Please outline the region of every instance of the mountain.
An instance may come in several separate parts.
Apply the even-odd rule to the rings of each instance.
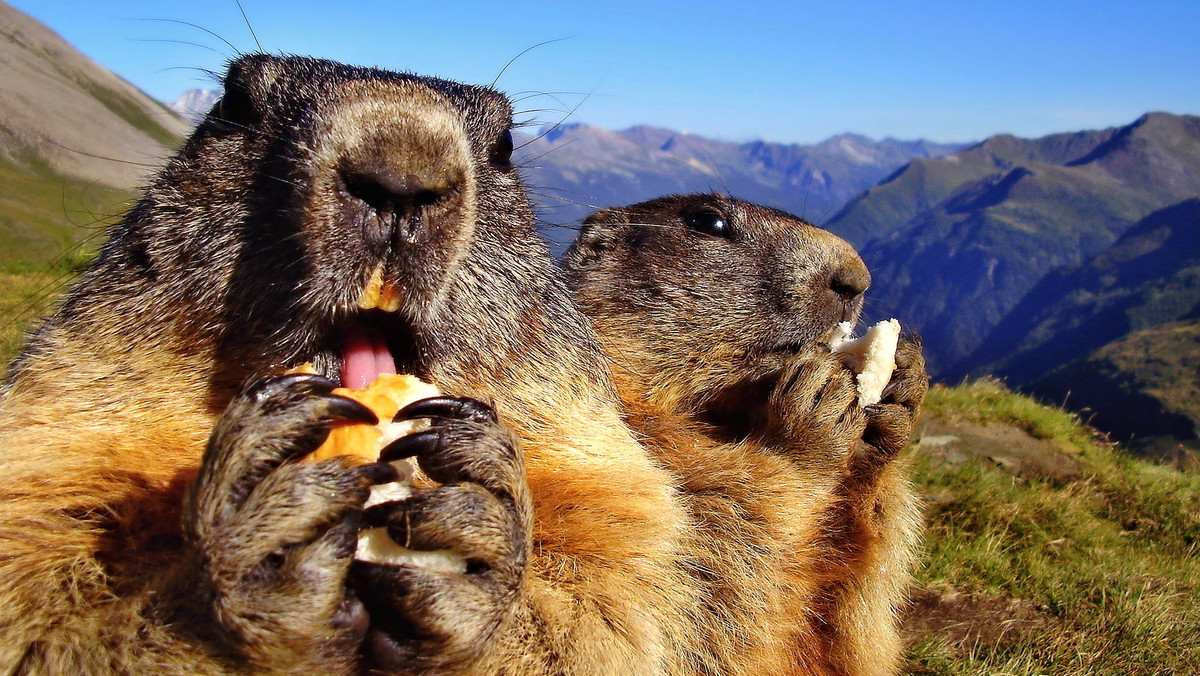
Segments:
[[[1200,198],[1193,198],[1156,212],[1132,226],[1115,243],[1076,267],[1052,271],[1000,322],[972,356],[963,362],[971,369],[946,375],[949,381],[971,374],[991,373],[1026,391],[1086,412],[1093,424],[1140,452],[1180,463],[1189,455],[1200,459],[1200,254]]]
[[[543,222],[543,232],[558,251],[573,239],[578,225],[586,215],[597,208],[623,205],[671,193],[718,191],[766,204],[819,221],[850,199],[911,160],[944,155],[962,147],[925,141],[874,140],[847,133],[813,145],[780,144],[763,141],[736,143],[713,140],[697,135],[641,125],[622,131],[611,131],[580,124],[563,124],[541,129],[536,136],[519,138],[517,159]]]
[[[963,361],[963,373],[950,375],[992,373],[1017,386],[1028,384],[1057,367],[1096,350],[1129,334],[1200,314],[1200,198],[1193,198],[1151,214],[1131,227],[1116,242],[1077,267],[1052,271],[1001,321],[971,357]]]
[[[186,119],[194,123],[198,123],[217,101],[220,97],[220,92],[201,89],[192,89],[183,93],[175,102],[170,105],[171,109]]]
[[[60,255],[70,244],[95,231],[87,226],[124,209],[130,190],[155,169],[187,131],[187,124],[170,110],[87,58],[42,24],[6,4],[0,4],[0,264],[40,265]]]
[[[1054,135],[1032,140],[1000,135],[945,157],[916,159],[854,200],[825,225],[858,246],[875,276],[867,313],[873,318],[895,316],[922,333],[933,374],[943,375],[998,358],[976,352],[988,337],[1047,274],[1061,267],[1075,267],[1112,244],[1134,224],[1151,213],[1200,194],[1200,117],[1153,113],[1121,128]]]
[[[42,24],[6,4],[0,3],[0,92],[0,158],[28,166],[41,162],[57,173],[120,187],[133,186],[187,131],[186,123],[164,106],[87,58]]]

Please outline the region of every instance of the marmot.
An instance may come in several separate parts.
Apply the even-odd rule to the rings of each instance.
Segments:
[[[306,58],[248,55],[229,65],[223,97],[119,225],[52,317],[39,327],[7,375],[0,407],[0,665],[12,673],[345,673],[375,667],[424,673],[653,673],[670,671],[672,637],[688,631],[689,581],[676,563],[688,522],[668,474],[652,461],[624,426],[601,352],[534,228],[530,207],[511,163],[511,105],[493,89]],[[418,375],[449,395],[421,404],[434,429],[401,444],[441,486],[379,513],[361,515],[369,484],[387,479],[381,464],[355,468],[338,458],[312,463],[293,462],[321,442],[333,419],[369,419],[375,414],[330,393],[337,380],[365,378],[393,369]],[[414,548],[452,549],[469,563],[461,575],[402,567],[350,569],[358,521],[369,518]],[[322,376],[278,374],[312,361]]]
[[[822,342],[840,321],[856,322],[871,276],[850,244],[791,215],[719,195],[670,196],[590,215],[563,263],[573,295],[595,325],[609,359],[630,424],[680,480],[690,510],[701,527],[691,545],[693,574],[706,590],[706,613],[697,659],[709,674],[895,674],[902,652],[896,618],[916,550],[920,512],[897,454],[908,443],[928,382],[918,340],[901,340],[896,371],[881,404],[863,409],[857,403],[854,376]]]

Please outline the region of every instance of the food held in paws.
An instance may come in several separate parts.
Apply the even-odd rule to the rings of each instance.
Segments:
[[[869,406],[879,402],[896,366],[895,357],[900,331],[900,324],[895,318],[876,323],[860,339],[849,338],[853,328],[849,322],[842,322],[836,326],[829,341],[830,350],[837,353],[845,353],[849,358],[848,365],[856,372],[860,406]]]
[[[365,388],[354,390],[339,388],[333,389],[333,394],[344,396],[358,401],[374,412],[379,420],[377,425],[353,422],[335,422],[326,441],[308,457],[312,462],[343,455],[351,456],[364,463],[375,462],[383,448],[396,439],[417,430],[418,421],[411,420],[392,422],[393,416],[403,407],[413,402],[441,394],[436,387],[411,375],[381,374],[377,379]]]

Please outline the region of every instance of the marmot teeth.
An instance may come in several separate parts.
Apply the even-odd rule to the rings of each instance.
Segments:
[[[402,300],[401,291],[397,286],[384,282],[384,265],[381,263],[375,267],[362,294],[357,302],[358,308],[364,310],[378,309],[387,312],[396,312],[400,309]]]
[[[850,355],[849,367],[856,372],[860,406],[869,406],[879,402],[896,366],[895,357],[900,331],[900,323],[894,318],[876,323],[859,339],[849,339],[853,326],[848,322],[839,323],[830,334],[829,345],[832,351]]]

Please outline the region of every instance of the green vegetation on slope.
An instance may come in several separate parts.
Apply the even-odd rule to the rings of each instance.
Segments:
[[[1028,385],[1026,389],[1051,400],[1065,400],[1073,409],[1086,409],[1094,425],[1109,432],[1141,455],[1165,460],[1183,468],[1200,469],[1200,363],[1200,317],[1187,320],[1162,324],[1126,335]]]
[[[0,271],[39,271],[51,265],[66,252],[72,252],[81,244],[92,242],[129,207],[133,193],[116,191],[84,181],[57,176],[43,164],[29,158],[20,166],[0,157]]]
[[[43,164],[31,159],[21,166],[0,158],[0,359],[5,365],[14,356],[30,323],[47,312],[66,283],[91,257],[107,226],[128,208],[133,193],[115,191],[83,181],[68,179],[55,175]]]
[[[1143,674],[1196,673],[1200,664],[1200,476],[1134,459],[1095,437],[1071,415],[1008,391],[995,381],[986,380],[951,388],[937,386],[931,391],[924,420],[969,425],[1009,426],[1075,460],[1079,471],[1063,477],[1016,471],[985,458],[918,448],[915,457],[919,486],[928,496],[927,565],[919,574],[920,590],[908,622],[912,635],[910,674]]]

